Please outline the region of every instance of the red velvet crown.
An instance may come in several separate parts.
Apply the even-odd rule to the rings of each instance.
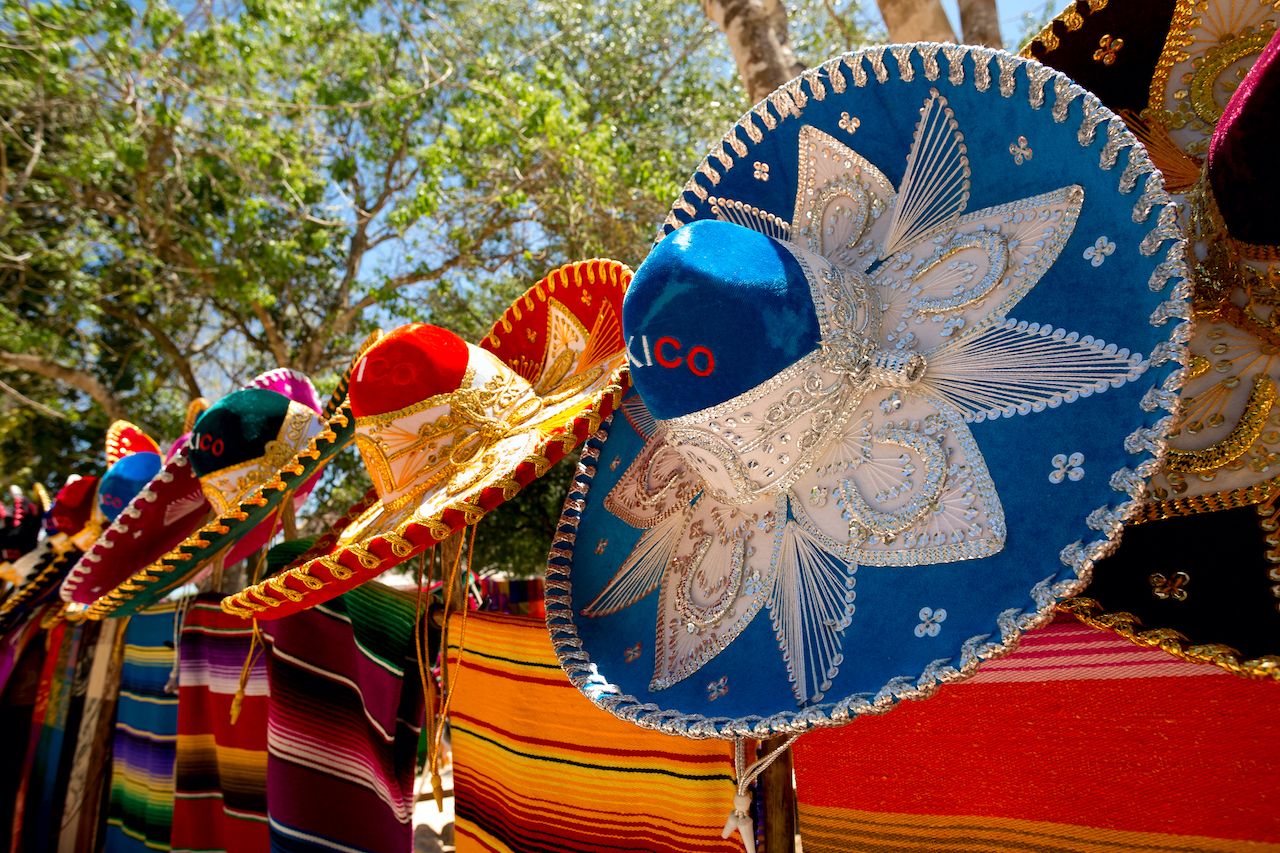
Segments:
[[[83,529],[88,522],[95,504],[95,499],[99,478],[95,476],[82,477],[73,475],[57,493],[51,512],[52,519],[58,531],[68,535],[73,535]]]
[[[356,366],[350,385],[349,396],[352,412],[357,418],[395,412],[440,394],[458,390],[464,378],[469,358],[468,346],[460,337],[448,330],[428,324],[413,324],[399,328],[383,337],[365,353]]]

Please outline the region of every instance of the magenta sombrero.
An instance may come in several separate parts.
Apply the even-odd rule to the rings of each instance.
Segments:
[[[141,588],[123,588],[137,573],[154,571],[161,560],[201,538],[198,531],[214,518],[229,529],[216,552],[200,554],[208,559],[221,552],[229,565],[262,547],[273,531],[273,517],[251,524],[232,517],[242,499],[294,457],[321,428],[319,399],[310,380],[293,370],[278,369],[263,374],[211,407],[195,404],[188,410],[186,433],[175,442],[163,467],[84,556],[65,581],[61,593],[65,601],[91,605],[90,616],[122,613],[124,602],[138,599]],[[190,572],[168,571],[167,580],[180,583]],[[294,501],[304,500],[310,488],[305,486],[294,493]],[[195,571],[206,559],[186,563],[182,568]],[[151,585],[157,595],[172,583]],[[253,421],[248,435],[245,420]]]
[[[468,344],[450,331],[420,323],[393,331],[364,353],[354,367],[349,394],[356,441],[374,484],[373,503],[342,531],[331,553],[308,560],[222,601],[224,610],[248,618],[277,618],[325,601],[406,560],[466,525],[471,525],[551,467],[590,435],[613,409],[627,382],[619,306],[632,271],[616,261],[597,259],[560,266],[516,300],[477,347]]]

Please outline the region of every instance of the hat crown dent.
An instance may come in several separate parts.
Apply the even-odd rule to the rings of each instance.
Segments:
[[[398,328],[382,338],[367,351],[355,367],[350,384],[349,397],[353,413],[358,418],[388,414],[402,410],[442,394],[455,391],[462,385],[470,356],[466,342],[449,330],[427,324],[412,324]]]
[[[143,489],[160,470],[162,463],[160,455],[149,451],[142,451],[123,457],[111,465],[99,484],[97,506],[108,521],[114,521],[123,510]]]
[[[658,419],[678,417],[730,400],[783,370],[820,346],[819,322],[804,269],[784,243],[737,224],[715,220],[700,220],[684,226],[661,240],[638,269],[623,300],[623,324],[633,382],[649,410]]]

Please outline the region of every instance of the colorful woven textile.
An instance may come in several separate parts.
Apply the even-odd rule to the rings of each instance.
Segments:
[[[801,832],[805,853],[857,850],[1051,850],[1242,851],[1280,848],[1280,714],[1280,685],[1234,677],[1215,667],[1184,662],[1155,649],[1140,649],[1121,638],[1060,617],[1058,621],[1025,637],[1016,653],[985,665],[971,681],[948,686],[924,702],[905,702],[886,716],[864,718],[843,729],[808,733],[794,745]]]
[[[176,610],[173,603],[167,602],[131,617],[126,632],[115,730],[106,851],[169,850],[173,804],[173,774],[178,712],[178,694],[165,690],[173,671]]]
[[[596,708],[572,686],[558,663],[543,622],[537,619],[470,612],[464,630],[452,622],[450,655],[455,689],[449,714],[453,753],[457,850],[471,851],[741,851],[739,839],[721,840],[720,832],[733,804],[732,746],[726,741],[700,741],[658,734],[621,721]],[[458,641],[466,647],[459,662]]]
[[[15,660],[0,691],[0,731],[4,732],[4,748],[0,750],[0,826],[6,833],[10,831],[16,811],[14,807],[18,791],[26,775],[29,739],[46,656],[45,652],[44,633],[39,631],[37,626],[31,626],[31,630],[22,646],[14,651]]]
[[[407,851],[411,849],[414,767],[424,708],[414,649],[415,600],[372,582],[314,608],[263,625],[269,645],[268,798],[272,850],[281,853],[320,850],[365,851]]]
[[[113,722],[123,660],[125,622],[120,619],[100,622],[97,637],[84,661],[89,671],[67,785],[58,849],[59,853],[73,853],[97,849],[97,841],[102,831],[101,809],[110,767],[109,754]]]
[[[42,677],[28,747],[29,770],[24,779],[15,804],[15,814],[22,814],[22,819],[14,822],[12,837],[12,851],[53,849],[61,825],[66,786],[74,750],[87,670],[83,665],[82,649],[96,640],[97,626],[60,623],[48,632],[48,652]]]
[[[480,609],[490,611],[533,617],[541,619],[545,617],[544,582],[541,578],[522,580],[513,580],[489,578],[478,578],[477,583],[482,601]]]
[[[180,646],[180,694],[175,770],[175,796],[172,837],[173,851],[261,851],[269,848],[267,820],[267,676],[264,649],[256,647],[236,722],[231,721],[232,708],[252,639],[252,623],[223,613],[219,607],[220,593],[198,597],[183,621]]]

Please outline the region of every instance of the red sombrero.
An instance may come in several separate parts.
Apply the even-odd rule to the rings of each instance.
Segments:
[[[448,331],[422,324],[400,328],[371,347],[355,365],[349,394],[357,441],[373,481],[372,504],[343,530],[330,553],[306,561],[222,601],[224,610],[244,617],[275,618],[321,603],[404,561],[483,516],[546,471],[593,432],[614,407],[627,382],[620,317],[622,295],[631,277],[630,269],[618,262],[598,259],[570,264],[553,271],[510,306],[477,348]]]

